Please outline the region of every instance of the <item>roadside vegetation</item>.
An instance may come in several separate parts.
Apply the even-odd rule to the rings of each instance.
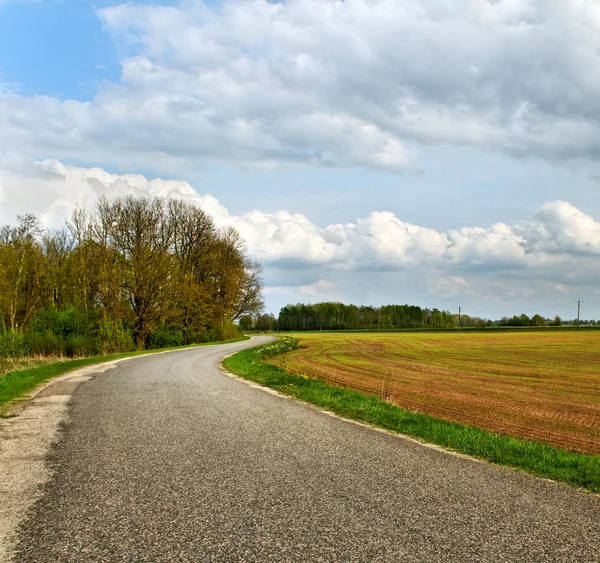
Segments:
[[[370,395],[351,389],[341,387],[313,377],[296,375],[270,362],[304,353],[299,341],[280,344],[280,350],[290,352],[278,356],[272,343],[267,353],[261,348],[243,351],[224,360],[223,366],[233,373],[271,388],[299,400],[307,402],[345,417],[405,435],[486,461],[519,469],[534,475],[559,481],[600,493],[600,456],[570,451],[537,441],[526,440],[484,430],[476,426],[456,423],[397,406],[379,394]]]
[[[241,316],[259,313],[263,307],[261,265],[249,258],[243,240],[233,228],[217,229],[209,216],[200,209],[184,201],[125,197],[112,200],[102,199],[94,209],[78,209],[73,213],[64,231],[42,230],[34,216],[21,216],[16,226],[5,226],[0,229],[0,374],[29,362],[103,355],[136,350],[154,349],[235,338],[240,335],[236,322]]]

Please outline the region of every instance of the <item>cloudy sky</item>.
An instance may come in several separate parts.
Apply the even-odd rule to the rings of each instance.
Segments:
[[[325,0],[194,0],[170,1],[0,0],[0,223],[15,223],[17,214],[35,213],[46,226],[61,227],[73,206],[93,206],[99,195],[145,194],[194,200],[213,216],[218,225],[235,225],[245,237],[250,253],[264,264],[267,310],[276,314],[285,302],[335,300],[362,304],[411,303],[493,318],[522,312],[573,318],[580,299],[584,318],[600,319],[600,3],[590,0]]]

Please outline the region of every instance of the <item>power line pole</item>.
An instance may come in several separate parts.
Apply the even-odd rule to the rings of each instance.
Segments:
[[[580,306],[581,302],[582,301],[578,300],[577,305],[577,330],[579,330],[580,322]]]
[[[461,326],[461,306],[459,306],[458,323],[458,330],[460,330]]]

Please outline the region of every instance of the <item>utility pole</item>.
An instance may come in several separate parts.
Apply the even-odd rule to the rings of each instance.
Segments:
[[[461,328],[461,306],[459,306],[458,324],[458,330],[462,329]]]
[[[581,302],[582,301],[578,300],[577,305],[577,330],[579,330],[580,322],[580,306]]]

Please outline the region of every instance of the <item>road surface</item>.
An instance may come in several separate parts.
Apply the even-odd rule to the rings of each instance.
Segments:
[[[329,416],[312,407],[270,394],[224,375],[216,366],[224,355],[251,345],[246,342],[136,358],[81,383],[74,392],[66,421],[49,458],[54,473],[20,530],[16,562],[64,562],[341,561],[462,561],[600,561],[600,496],[478,462]]]

